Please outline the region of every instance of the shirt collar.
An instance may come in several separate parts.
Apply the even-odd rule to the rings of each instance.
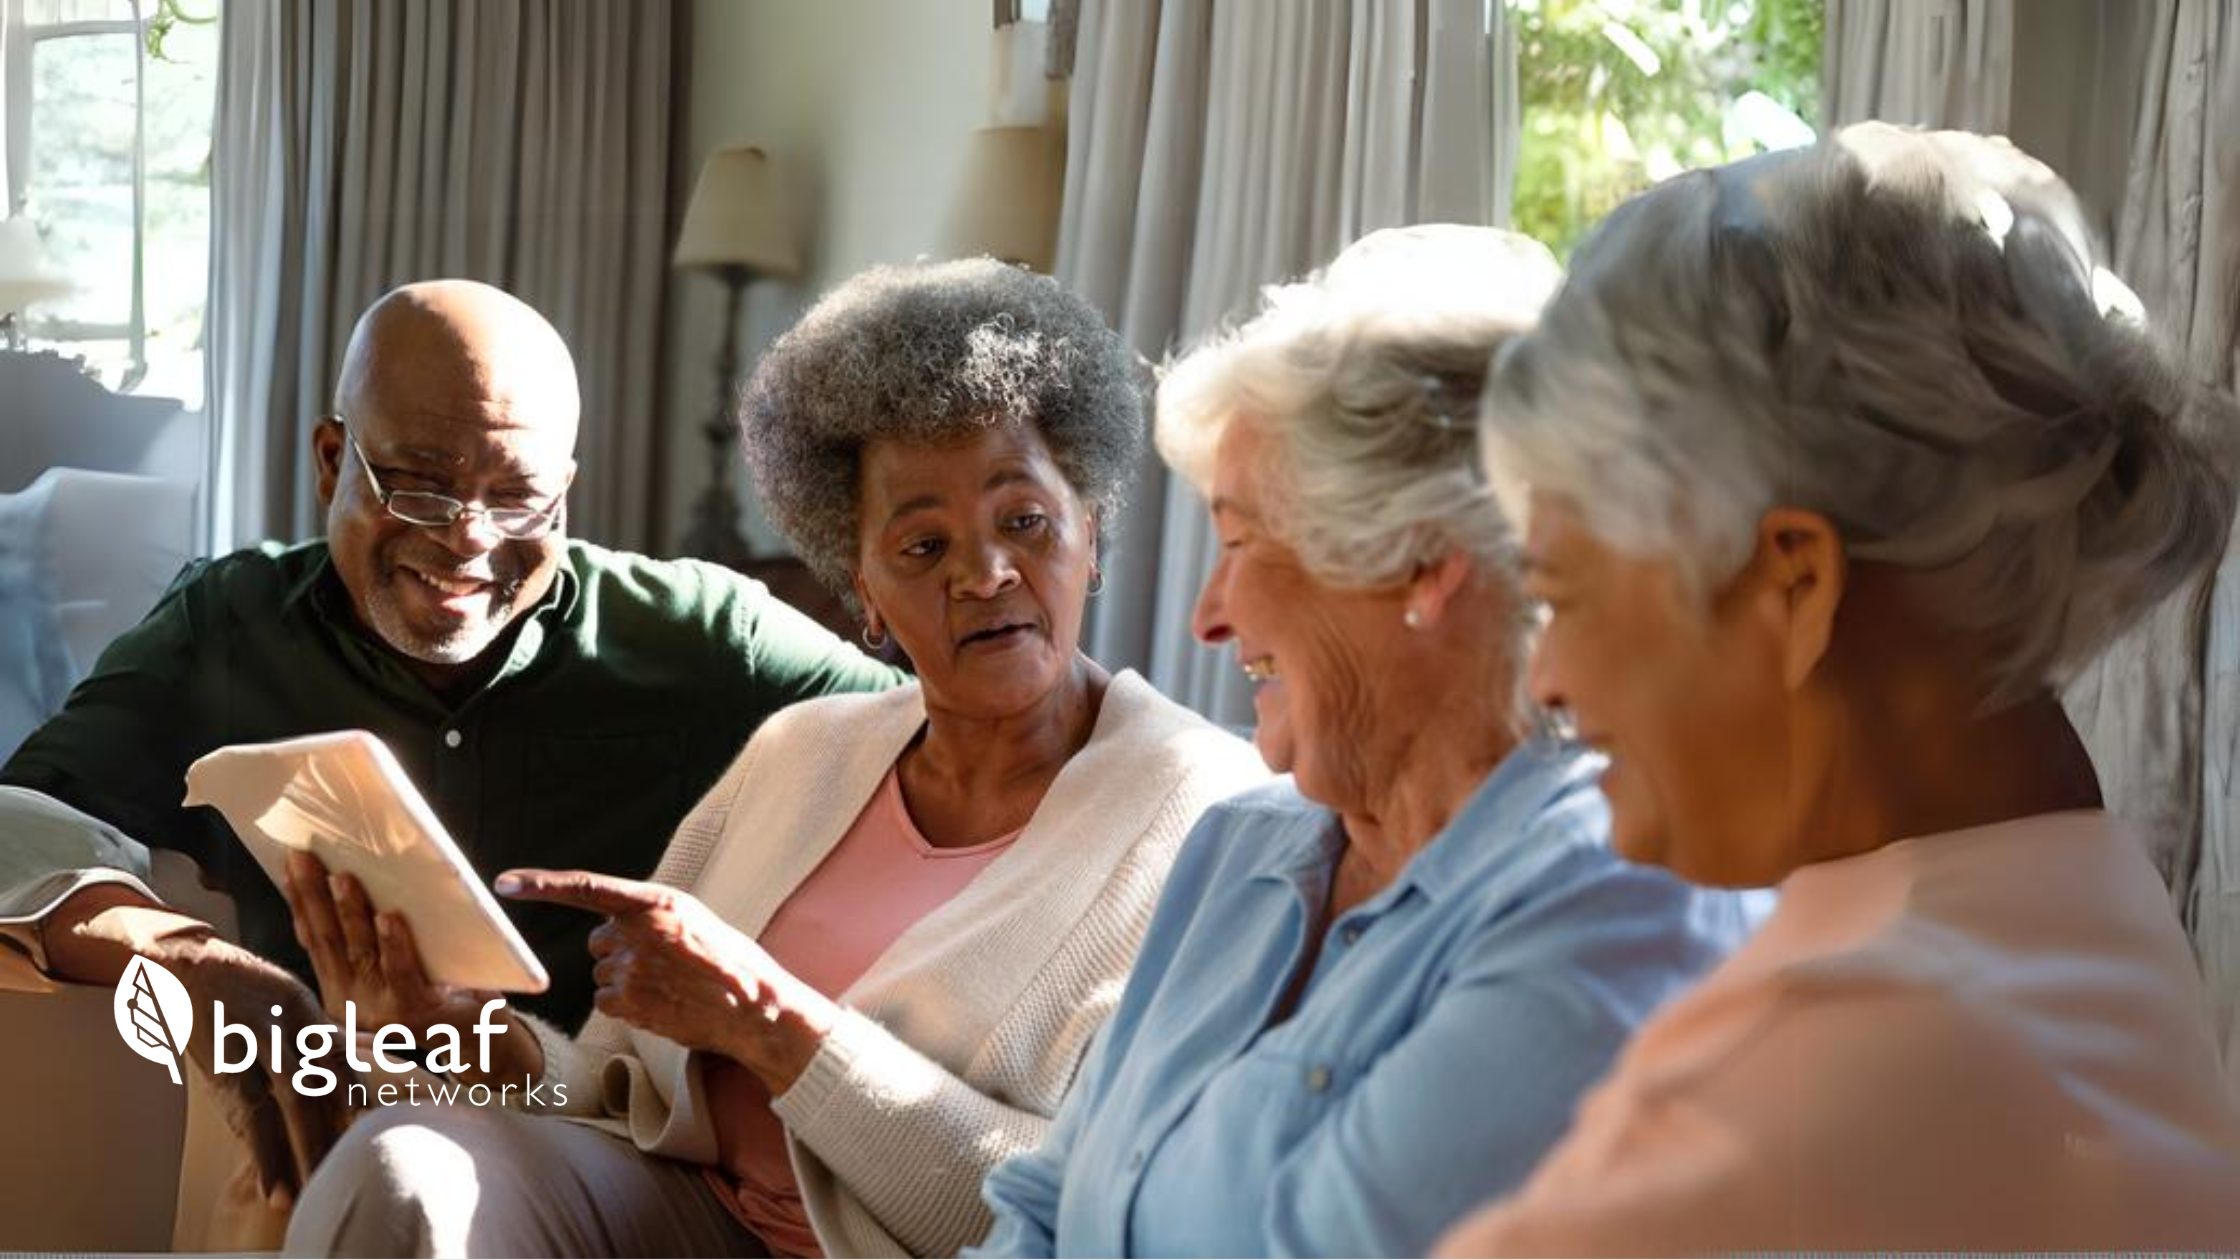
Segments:
[[[321,544],[316,563],[308,567],[305,574],[284,591],[281,607],[283,615],[294,612],[298,606],[307,603],[323,614],[332,614],[335,597],[341,596],[339,576],[333,568],[330,553]],[[323,589],[330,582],[336,589],[330,594]]]
[[[1577,749],[1533,741],[1518,746],[1487,777],[1430,843],[1414,855],[1391,884],[1359,907],[1365,913],[1383,913],[1413,889],[1432,902],[1456,896],[1483,897],[1504,868],[1513,868],[1522,851],[1534,842],[1537,831],[1533,824],[1559,799],[1583,787],[1591,787],[1600,760]]]
[[[1301,813],[1282,839],[1280,855],[1269,871],[1268,876],[1304,886],[1324,883],[1347,844],[1342,822],[1333,810],[1319,808]]]
[[[561,556],[556,568],[554,584],[530,614],[541,618],[549,613],[563,625],[572,621],[583,592],[583,583],[577,572],[578,566],[585,562],[584,545],[572,539],[563,539]]]
[[[508,660],[491,679],[492,685],[523,672],[542,655],[547,638],[569,624],[580,598],[581,583],[573,569],[579,556],[574,543],[567,543],[564,549],[551,586],[542,598],[524,616],[519,631],[514,637]]]

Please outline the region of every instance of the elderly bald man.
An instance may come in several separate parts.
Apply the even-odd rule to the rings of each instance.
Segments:
[[[0,771],[0,914],[18,922],[12,937],[53,979],[112,984],[135,950],[168,963],[203,1005],[221,995],[232,1012],[282,1006],[282,1022],[319,1018],[299,985],[267,961],[308,976],[286,904],[214,811],[181,807],[185,767],[218,746],[345,728],[371,729],[388,743],[475,865],[488,877],[509,866],[586,867],[637,877],[650,872],[679,820],[768,714],[800,698],[890,686],[899,678],[744,578],[706,564],[649,560],[568,539],[563,529],[579,411],[573,362],[557,333],[530,307],[488,285],[451,280],[409,285],[382,297],[358,322],[337,384],[334,413],[318,418],[312,439],[326,540],[258,547],[188,567],[144,623],[117,641],[54,717]],[[522,1004],[572,1028],[590,1009],[588,917],[533,906],[516,915],[554,979],[551,992]],[[162,909],[146,883],[144,846],[185,851],[237,902],[244,950],[213,941],[204,925]]]

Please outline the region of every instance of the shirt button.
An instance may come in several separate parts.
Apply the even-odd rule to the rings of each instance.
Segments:
[[[1311,1092],[1320,1093],[1327,1091],[1332,1081],[1332,1072],[1325,1066],[1318,1065],[1311,1068],[1306,1075],[1306,1085]]]
[[[463,737],[457,729],[444,731],[443,741],[446,747],[456,749],[463,743]]]
[[[1128,1168],[1131,1173],[1140,1172],[1145,1165],[1145,1154],[1140,1150],[1132,1154],[1128,1162]]]
[[[1357,945],[1363,934],[1363,928],[1358,924],[1348,924],[1340,933],[1343,945],[1350,946]]]

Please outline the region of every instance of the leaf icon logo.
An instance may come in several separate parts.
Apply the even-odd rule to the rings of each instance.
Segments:
[[[174,1084],[183,1084],[179,1066],[184,1057],[194,1022],[193,1003],[183,983],[164,967],[136,954],[115,988],[113,1014],[119,1032],[126,1045],[141,1057],[167,1065]]]

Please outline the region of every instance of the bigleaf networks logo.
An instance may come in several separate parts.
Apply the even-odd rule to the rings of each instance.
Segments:
[[[183,1084],[180,1067],[194,1025],[194,1005],[183,983],[164,967],[136,954],[118,983],[113,999],[113,1014],[120,1034],[129,1048],[142,1057],[166,1065],[174,1084]]]
[[[408,1102],[417,1106],[424,1091],[432,1104],[508,1102],[511,1091],[522,1090],[524,1105],[545,1106],[544,1082],[460,1085],[449,1080],[429,1081],[412,1074],[420,1066],[441,1075],[467,1071],[460,1030],[443,1024],[429,1028],[424,1048],[409,1025],[387,1024],[371,1032],[371,1061],[360,1058],[356,1003],[345,1002],[344,1025],[308,1024],[296,1029],[296,1067],[290,1079],[297,1092],[317,1098],[333,1091],[341,1078],[321,1061],[340,1044],[346,1064],[360,1074],[381,1071],[406,1077],[402,1086],[388,1081],[371,1089],[362,1081],[352,1081],[347,1094],[353,1104]],[[136,954],[116,985],[112,1006],[119,1035],[135,1054],[165,1066],[174,1084],[184,1084],[182,1072],[196,1020],[194,1001],[182,981],[160,964]],[[220,1075],[244,1072],[258,1065],[257,1028],[228,1022],[223,1001],[213,1003],[213,1070]],[[488,1078],[492,1037],[506,1030],[492,1018],[506,1005],[502,998],[484,1003],[470,1031],[476,1041],[478,1074]],[[280,1028],[270,1029],[270,1070],[276,1075],[285,1072]],[[552,1083],[553,1105],[566,1106],[565,1084]],[[391,1056],[418,1053],[427,1050],[423,1064]],[[245,1049],[229,1058],[229,1043],[238,1041]]]

